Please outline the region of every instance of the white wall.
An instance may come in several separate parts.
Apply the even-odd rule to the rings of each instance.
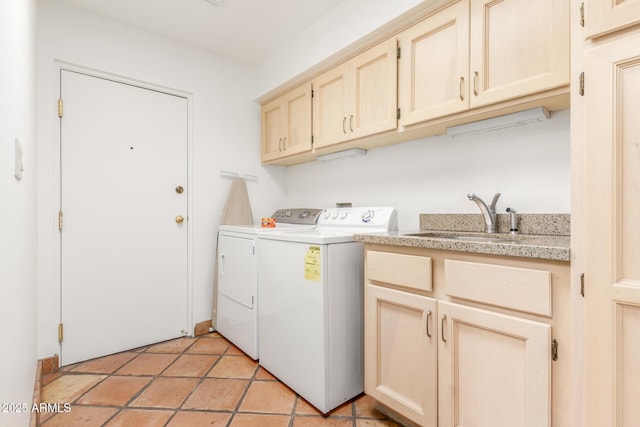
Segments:
[[[257,98],[285,83],[289,80],[313,67],[317,64],[355,43],[362,38],[418,5],[422,8],[436,3],[440,0],[344,0],[333,10],[321,17],[304,32],[255,68],[256,91],[254,96]]]
[[[213,268],[217,228],[231,180],[220,176],[220,169],[237,170],[258,175],[258,182],[248,182],[249,195],[256,221],[284,204],[284,169],[278,167],[264,168],[260,167],[259,106],[254,102],[253,75],[251,69],[157,37],[73,9],[50,0],[40,0],[38,15],[38,56],[39,178],[39,314],[39,356],[44,357],[58,352],[56,328],[59,317],[58,299],[59,273],[56,245],[58,241],[56,219],[59,207],[55,199],[59,182],[57,158],[58,145],[56,104],[59,91],[57,60],[192,94],[192,119],[193,181],[190,186],[193,202],[190,220],[193,228],[193,322],[211,319]]]
[[[0,233],[0,326],[2,330],[2,350],[0,354],[0,403],[31,404],[36,366],[37,282],[36,183],[37,179],[36,156],[35,25],[35,0],[0,1],[0,107],[0,223],[2,227]],[[16,136],[21,143],[23,150],[24,175],[21,181],[14,179],[14,143]],[[28,426],[29,413],[18,414],[0,413],[0,426]]]
[[[497,191],[503,193],[497,206],[501,213],[509,206],[522,213],[568,213],[570,209],[570,178],[569,111],[553,113],[549,120],[536,124],[479,135],[454,138],[442,135],[371,150],[364,157],[327,163],[315,162],[289,167],[287,174],[287,204],[292,205],[317,205],[323,207],[334,206],[336,202],[351,202],[356,206],[394,206],[399,210],[399,228],[411,229],[419,227],[419,213],[479,213],[477,206],[466,198],[466,194],[473,192],[488,202]]]

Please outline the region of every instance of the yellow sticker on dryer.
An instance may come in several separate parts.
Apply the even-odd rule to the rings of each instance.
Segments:
[[[321,267],[320,246],[309,246],[305,255],[304,260],[304,278],[307,280],[319,282],[321,281]]]

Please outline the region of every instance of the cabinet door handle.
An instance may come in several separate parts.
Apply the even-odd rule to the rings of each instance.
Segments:
[[[282,149],[282,138],[280,138],[279,141],[279,150],[280,152],[284,151]]]
[[[351,115],[350,118],[350,122],[349,120],[350,126],[350,130],[352,134],[353,132],[353,117],[355,116]]]
[[[478,82],[479,74],[476,70],[474,73],[474,91],[473,91],[475,96],[478,96]]]
[[[347,117],[345,117],[347,116],[343,117],[343,133],[346,134],[347,134],[346,127],[346,121]]]
[[[464,88],[464,76],[460,77],[459,90],[459,97],[461,101],[464,101],[464,92],[463,94]]]
[[[430,327],[429,329],[430,318],[432,313],[429,309],[426,314],[426,327],[425,325],[426,330],[426,334],[430,339],[432,335],[431,334],[429,331]]]
[[[287,148],[286,143],[286,139],[288,138],[284,137],[283,140],[283,151],[286,151]]]
[[[441,335],[442,341],[446,343],[447,341],[445,337],[444,331],[444,327],[447,316],[448,315],[444,314],[442,315],[441,326]]]

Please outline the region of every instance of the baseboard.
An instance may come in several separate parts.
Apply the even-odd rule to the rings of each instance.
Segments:
[[[59,368],[59,358],[57,354],[51,357],[40,359],[37,362],[32,401],[32,405],[36,405],[39,407],[42,402],[42,391],[43,375],[49,374],[57,372]],[[29,427],[38,427],[40,420],[40,411],[31,411],[30,418]]]
[[[59,357],[56,353],[54,356],[38,360],[40,361],[38,362],[42,362],[42,374],[48,374],[57,372],[59,368]]]
[[[194,336],[198,336],[203,335],[210,333],[210,328],[212,328],[212,322],[211,320],[208,320],[197,323],[194,328]]]

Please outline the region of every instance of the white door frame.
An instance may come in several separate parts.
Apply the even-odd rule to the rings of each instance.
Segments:
[[[187,118],[188,122],[187,151],[187,219],[192,218],[193,196],[193,155],[192,151],[193,125],[193,94],[188,92],[114,74],[61,61],[55,61],[55,84],[56,92],[55,109],[51,113],[57,115],[57,100],[61,95],[61,71],[70,71],[129,85],[187,98]],[[61,122],[58,118],[54,127],[56,134],[51,140],[55,142],[52,155],[53,183],[52,190],[53,210],[52,214],[57,227],[58,212],[61,208],[61,166],[60,162],[61,154]],[[193,311],[193,229],[192,220],[186,221],[187,231],[187,335],[192,337],[194,332]],[[54,302],[56,317],[55,322],[57,331],[57,324],[62,320],[62,306],[61,302],[62,288],[61,265],[61,234],[57,229],[54,235]],[[58,342],[58,337],[56,333],[53,338],[60,352],[62,344]]]

